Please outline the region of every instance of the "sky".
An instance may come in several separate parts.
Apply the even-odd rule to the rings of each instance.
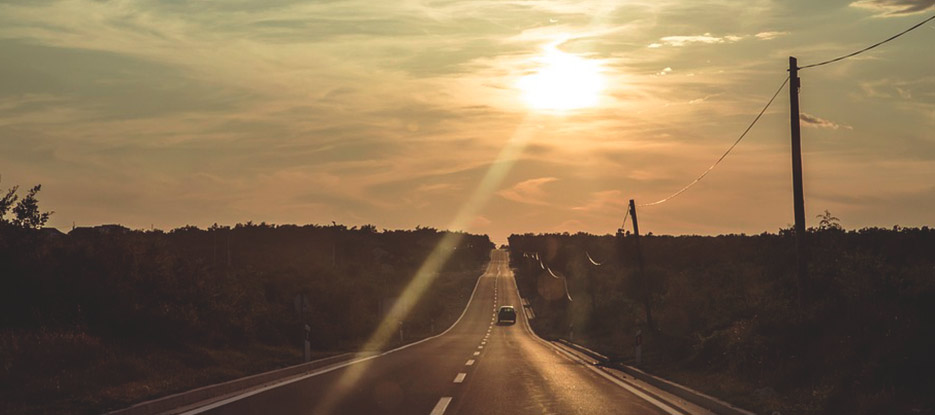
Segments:
[[[110,223],[145,229],[247,222],[374,225],[379,229],[431,227],[490,234],[500,244],[512,233],[568,232],[613,233],[621,225],[629,198],[641,204],[662,199],[697,178],[731,145],[787,77],[789,55],[805,65],[845,54],[884,39],[934,14],[935,0],[782,1],[672,0],[600,1],[479,0],[449,1],[264,0],[184,1],[0,0],[0,187],[41,185],[40,207],[56,211],[49,224],[61,229]],[[847,228],[935,225],[935,21],[863,55],[830,65],[802,70],[800,95],[806,205],[809,227],[826,208]],[[692,188],[665,203],[639,208],[641,231],[662,234],[772,233],[793,223],[788,92],[784,89],[756,126],[722,163]]]

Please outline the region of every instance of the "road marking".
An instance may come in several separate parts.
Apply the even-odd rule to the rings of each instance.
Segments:
[[[482,349],[485,347],[481,345],[482,346],[478,346],[478,349]]]
[[[445,411],[450,403],[452,399],[451,397],[442,397],[437,403],[433,409],[430,413],[430,415],[443,415]]]
[[[568,360],[579,363],[588,369],[605,378],[615,384],[661,409],[671,415],[680,415],[680,412],[663,402],[639,390],[635,387],[596,367],[588,363],[564,350],[561,349],[556,346],[552,346],[560,355],[564,355]]]
[[[681,413],[668,405],[639,390],[635,387],[621,380],[601,369],[592,365],[585,361],[541,338],[533,332],[527,319],[523,319],[523,327],[528,334],[535,340],[557,352],[561,356],[565,357],[567,360],[578,363],[600,376],[641,398],[671,415],[678,415]],[[517,293],[519,290],[515,278],[512,281]]]
[[[474,359],[470,359],[464,364],[467,366],[472,366],[475,362],[475,360]]]
[[[462,383],[464,380],[467,374],[465,373],[459,373],[456,377],[453,382],[456,383]]]
[[[474,357],[475,356],[477,356],[481,353],[478,351],[477,351],[473,352]]]
[[[332,372],[349,366],[379,358],[443,336],[453,330],[463,319],[474,300],[482,279],[489,273],[485,271],[476,281],[468,302],[455,322],[441,333],[400,347],[367,357],[357,358],[346,362],[333,365],[329,365],[300,376],[290,378],[247,391],[219,401],[183,412],[182,415],[192,415],[199,414],[260,393],[304,380],[313,377]],[[452,398],[448,397],[441,400],[447,399],[442,412]]]

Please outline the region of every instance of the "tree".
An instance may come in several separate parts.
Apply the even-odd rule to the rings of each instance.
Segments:
[[[819,231],[832,230],[843,230],[843,228],[840,224],[840,219],[834,216],[826,209],[823,214],[816,215],[820,220],[818,228]]]
[[[34,229],[38,229],[44,226],[53,212],[41,212],[38,205],[37,194],[41,189],[41,185],[37,185],[30,189],[25,197],[19,200],[12,209],[14,217],[9,223],[21,228]],[[16,200],[15,192],[18,187],[14,186],[0,202],[0,220],[7,222],[3,217],[12,202]]]
[[[18,196],[16,194],[17,189],[18,191],[18,186],[14,186],[7,191],[7,193],[0,200],[0,223],[4,223],[8,222],[4,218],[6,214],[17,200]]]

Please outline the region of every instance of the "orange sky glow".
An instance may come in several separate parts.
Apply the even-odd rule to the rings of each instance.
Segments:
[[[0,3],[0,172],[3,186],[43,184],[40,203],[55,212],[50,223],[59,228],[117,222],[133,228],[168,228],[244,222],[373,224],[378,228],[434,227],[487,233],[500,243],[512,232],[566,232],[612,233],[620,226],[628,199],[653,202],[681,188],[710,166],[738,136],[784,80],[790,54],[806,64],[837,56],[886,38],[934,13],[932,1],[606,1],[314,2],[186,2],[69,0]],[[876,50],[833,65],[803,70],[801,97],[807,219],[829,209],[848,228],[932,225],[935,196],[935,59],[931,53],[935,24],[930,24]],[[742,143],[700,183],[670,202],[641,209],[641,228],[659,234],[774,233],[792,222],[788,95],[782,93]]]

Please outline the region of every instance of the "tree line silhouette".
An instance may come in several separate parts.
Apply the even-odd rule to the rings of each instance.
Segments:
[[[809,230],[811,300],[803,304],[797,299],[792,230],[754,235],[690,236],[643,236],[641,242],[646,268],[644,280],[638,276],[633,235],[547,234],[510,235],[509,246],[519,288],[535,309],[534,329],[542,336],[568,338],[594,347],[617,360],[633,363],[635,332],[644,330],[643,356],[648,369],[761,413],[901,413],[935,407],[935,383],[925,373],[935,368],[935,262],[935,230],[928,228],[867,228],[845,232],[838,219],[825,210],[817,227]],[[571,301],[563,294],[563,283],[552,277],[543,266],[566,278]],[[658,330],[646,330],[647,298]]]
[[[418,226],[415,230],[378,230],[372,224],[360,227],[304,225],[241,224],[200,229],[191,225],[171,230],[133,230],[117,225],[77,228],[65,234],[53,229],[39,229],[50,217],[37,207],[38,185],[19,200],[13,187],[0,202],[0,360],[2,364],[0,400],[7,404],[72,400],[66,411],[81,412],[75,401],[86,401],[89,413],[169,391],[164,386],[109,400],[93,396],[116,385],[143,381],[160,369],[155,367],[129,368],[114,355],[157,355],[188,361],[190,367],[236,365],[203,350],[251,350],[261,346],[275,348],[280,357],[272,365],[300,363],[306,323],[310,326],[313,351],[355,351],[377,327],[389,302],[398,296],[431,251],[448,232]],[[439,332],[453,322],[466,302],[494,246],[486,235],[456,234],[460,239],[429,290],[403,324],[407,340]],[[226,376],[222,374],[206,381],[217,381]],[[176,388],[200,386],[181,383]],[[230,370],[226,377],[243,374]]]

